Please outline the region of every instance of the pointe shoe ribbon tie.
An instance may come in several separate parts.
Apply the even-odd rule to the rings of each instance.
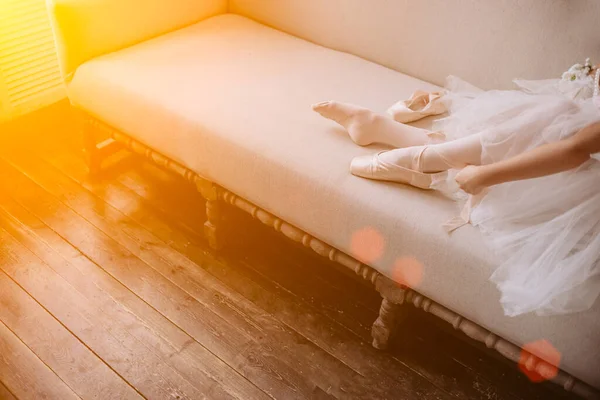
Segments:
[[[416,169],[411,169],[387,162],[381,159],[380,155],[385,152],[380,152],[374,155],[363,156],[354,158],[351,163],[351,172],[353,175],[369,179],[395,182],[408,184],[415,187],[423,189],[430,189],[431,187],[433,174],[422,173],[417,170],[421,161],[421,156],[426,147],[419,152],[412,166]]]
[[[460,214],[443,224],[443,227],[446,231],[449,234],[462,227],[466,225],[471,223],[471,214],[474,208],[479,205],[488,192],[488,189],[484,189],[482,192],[476,195],[470,195],[461,210]]]
[[[388,113],[398,122],[403,123],[413,122],[428,116],[437,115],[447,112],[447,106],[442,98],[445,93],[440,91],[431,93],[419,90],[418,90],[407,100],[398,102],[388,109]]]

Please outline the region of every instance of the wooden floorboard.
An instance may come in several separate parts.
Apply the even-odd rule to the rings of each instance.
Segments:
[[[9,329],[79,396],[83,398],[139,399],[143,398],[133,388],[49,314],[32,298],[4,273],[0,272],[0,321]],[[7,233],[0,228],[0,236],[4,250],[14,244],[11,240],[7,240]]]
[[[57,274],[28,251],[11,246],[10,253],[2,261],[2,269],[77,337],[86,344],[118,373],[146,397],[161,398],[177,398],[188,399],[203,398],[202,393],[214,384],[207,382],[205,387],[201,376],[197,376],[193,384],[185,379],[161,357],[130,334],[119,321],[109,317],[91,301],[86,298]],[[5,236],[4,240],[11,242]]]
[[[65,279],[106,311],[111,317],[125,325],[129,333],[167,359],[169,363],[190,381],[195,381],[205,375],[212,380],[222,382],[228,392],[237,398],[264,398],[264,395],[221,362],[184,332],[151,307],[67,243],[59,236],[17,204],[11,203],[4,206],[12,215],[8,221],[5,215],[0,214],[0,218],[4,217],[4,225],[24,244],[50,265]]]
[[[238,328],[228,324],[206,307],[178,288],[144,262],[121,246],[111,237],[98,230],[87,221],[12,168],[8,165],[1,165],[0,175],[19,189],[10,193],[25,207],[72,245],[81,251],[99,266],[175,324],[188,332],[192,339],[209,347],[212,352],[227,356],[232,364],[242,364],[244,357],[239,357],[246,351],[250,351],[249,344],[252,339]],[[260,351],[246,367],[247,371],[263,381],[265,388],[280,396],[294,394],[297,389],[279,375],[269,377],[268,362],[263,362]],[[222,378],[233,385],[237,377],[232,373]],[[25,204],[28,198],[36,198],[36,202]],[[190,380],[197,383],[200,377]]]
[[[187,182],[123,151],[106,162],[102,177],[90,179],[80,153],[81,138],[66,108],[60,104],[10,127],[15,136],[0,142],[0,308],[0,345],[13,351],[0,356],[0,398],[79,398],[338,399],[572,399],[549,384],[533,385],[514,366],[459,338],[437,321],[413,311],[388,353],[370,347],[370,326],[377,314],[380,299],[374,290],[337,267],[295,245],[233,210],[227,210],[227,216],[238,228],[228,234],[234,244],[219,255],[211,251],[202,237],[204,210],[202,198]],[[40,381],[28,384],[39,373]]]
[[[0,378],[10,393],[20,399],[26,400],[51,399],[62,399],[66,400],[79,398],[57,375],[34,354],[5,324],[0,321]]]

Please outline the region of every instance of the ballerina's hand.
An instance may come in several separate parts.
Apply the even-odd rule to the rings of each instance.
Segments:
[[[464,168],[456,175],[455,179],[461,189],[470,194],[475,195],[480,193],[486,186],[483,181],[481,171],[481,167],[469,165]]]

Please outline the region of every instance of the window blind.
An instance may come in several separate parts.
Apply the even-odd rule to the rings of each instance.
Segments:
[[[65,90],[60,75],[57,57],[45,0],[0,0],[0,120],[10,119],[53,103],[65,97]]]

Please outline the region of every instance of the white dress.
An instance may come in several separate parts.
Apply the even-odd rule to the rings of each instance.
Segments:
[[[591,307],[600,293],[600,161],[592,159],[577,169],[541,178],[506,183],[489,188],[477,198],[470,198],[470,223],[479,227],[491,249],[496,253],[500,264],[491,277],[501,293],[501,302],[506,315],[511,316],[532,312],[542,315],[562,314],[582,311]],[[450,140],[477,133],[481,134],[483,164],[500,161],[547,143],[567,138],[586,126],[600,119],[600,111],[592,98],[574,100],[563,92],[546,87],[536,93],[527,93],[520,90],[483,92],[453,77],[449,82],[450,117],[440,120],[441,128]]]

